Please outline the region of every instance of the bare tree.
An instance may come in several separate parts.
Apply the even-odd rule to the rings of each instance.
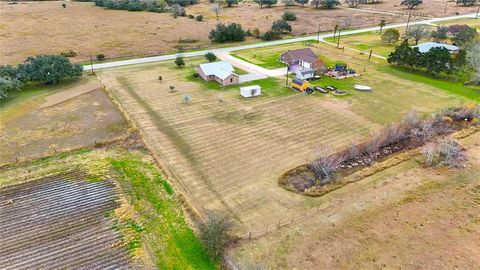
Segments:
[[[192,100],[192,96],[190,94],[186,94],[182,96],[182,99],[184,103],[188,105],[189,104],[190,104]]]
[[[222,9],[220,4],[217,0],[216,2],[212,4],[211,9],[215,14],[216,16],[217,21],[219,19],[219,15],[222,11]]]
[[[350,8],[354,8],[358,6],[361,2],[361,0],[345,0],[345,2]]]
[[[474,45],[467,49],[467,55],[466,57],[468,65],[474,70],[472,77],[469,82],[473,84],[480,85],[480,43],[476,42]]]
[[[223,253],[225,249],[231,241],[232,238],[230,234],[233,224],[229,217],[224,214],[211,212],[207,214],[206,220],[199,225],[200,233],[200,237],[205,246],[207,251],[209,255],[212,259],[218,259]]]
[[[406,33],[406,37],[409,38],[413,38],[415,41],[416,45],[418,45],[418,42],[422,39],[430,36],[431,31],[429,29],[426,25],[415,25],[409,27]]]

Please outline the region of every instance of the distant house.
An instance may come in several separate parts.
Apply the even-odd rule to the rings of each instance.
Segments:
[[[296,77],[297,79],[306,80],[310,79],[314,77],[316,71],[315,69],[311,69],[307,68],[307,69],[298,70],[296,73]]]
[[[293,65],[295,64],[307,69],[312,69],[319,70],[324,68],[325,66],[322,60],[309,48],[305,48],[301,49],[295,50],[290,50],[280,55],[280,61],[288,65]]]
[[[452,25],[448,26],[447,31],[447,35],[450,39],[451,38],[455,36],[460,32],[465,29],[470,28],[468,25],[464,25],[456,24],[454,25]]]
[[[452,53],[458,52],[461,49],[458,47],[453,45],[441,43],[431,42],[426,42],[411,47],[414,48],[418,48],[418,49],[421,53],[425,53],[429,51],[433,48],[444,48],[448,50]]]
[[[239,76],[234,73],[234,69],[232,65],[225,61],[219,61],[221,62],[216,62],[201,64],[197,67],[197,71],[200,77],[207,81],[211,81],[214,80],[224,86],[228,85],[237,84],[239,83]]]

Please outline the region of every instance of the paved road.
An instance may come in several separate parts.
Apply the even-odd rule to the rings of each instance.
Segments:
[[[256,48],[272,46],[317,39],[317,35],[314,35],[308,36],[284,40],[279,40],[275,41],[258,43],[246,45],[215,49],[182,53],[182,57],[189,57],[202,56],[208,52],[212,52],[216,54],[221,53],[227,53],[233,51]],[[93,65],[93,69],[101,69],[117,67],[129,65],[148,63],[175,59],[178,54],[170,54],[168,55],[140,58],[103,63]],[[424,20],[410,22],[410,25],[427,24],[455,19],[468,18],[475,18],[476,14],[467,14]],[[346,31],[342,32],[342,35],[356,34],[379,30],[378,26],[372,27]],[[384,29],[403,27],[405,27],[407,23],[400,23],[396,24],[387,25]],[[334,33],[328,33],[319,35],[321,39],[332,37]],[[86,65],[82,67],[86,70],[90,70],[90,65]]]

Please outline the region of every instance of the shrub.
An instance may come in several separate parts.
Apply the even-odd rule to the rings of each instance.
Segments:
[[[77,56],[77,53],[71,50],[68,51],[60,53],[60,55],[64,56],[65,57],[73,57]]]
[[[192,100],[192,96],[189,94],[184,94],[182,97],[183,102],[188,105],[189,104],[190,104]]]
[[[225,249],[231,241],[231,237],[230,232],[233,226],[233,224],[230,219],[230,218],[225,215],[217,213],[208,213],[205,221],[199,225],[200,234],[200,238],[205,246],[208,254],[214,260],[218,259],[223,253]]]
[[[203,15],[197,15],[195,18],[195,20],[199,22],[202,21],[203,21]]]
[[[6,99],[9,95],[9,93],[15,91],[19,91],[22,85],[20,81],[18,79],[10,77],[4,77],[0,76],[0,101]]]
[[[175,86],[169,86],[170,92],[174,92],[175,90]]]
[[[382,35],[382,42],[385,43],[390,44],[394,44],[398,42],[400,37],[400,32],[396,29],[390,28],[392,29],[387,29]]]
[[[170,7],[170,10],[174,16],[185,16],[186,14],[185,8],[178,4],[175,4]]]
[[[175,63],[177,67],[181,67],[185,66],[185,62],[182,56],[177,56],[176,60],[175,58]]]
[[[105,59],[105,55],[102,53],[96,55],[96,60],[101,61]]]
[[[290,24],[288,24],[288,22],[284,20],[277,20],[279,21],[274,21],[271,28],[272,30],[273,31],[281,33],[286,32],[291,32],[292,30],[292,28]]]
[[[306,189],[310,188],[315,185],[315,178],[309,175],[301,174],[295,174],[297,175],[290,176],[288,179],[288,184],[294,188],[296,190],[300,192],[304,192]]]
[[[435,144],[430,144],[424,147],[422,151],[424,158],[424,164],[428,166],[436,166],[436,165],[452,167],[461,167],[466,160],[466,157],[460,144],[455,140],[450,138],[446,138],[441,140]]]
[[[213,62],[217,60],[217,56],[213,53],[211,52],[207,52],[204,57],[205,57],[208,62]]]
[[[279,33],[275,31],[270,31],[272,30],[265,32],[261,37],[263,40],[268,41],[269,41],[273,40],[281,38],[280,37],[280,33]]]
[[[293,12],[287,11],[286,10],[282,16],[282,19],[286,21],[295,21],[297,18],[296,14]]]

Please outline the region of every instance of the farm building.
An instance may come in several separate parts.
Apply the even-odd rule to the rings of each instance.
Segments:
[[[250,86],[242,87],[240,88],[240,92],[241,96],[246,97],[251,97],[260,96],[261,94],[261,87],[258,85],[252,85]]]
[[[295,79],[292,80],[291,87],[295,89],[303,92],[307,90],[310,86],[310,85],[307,81],[295,78]]]
[[[443,43],[431,42],[425,42],[411,47],[414,48],[418,48],[421,53],[425,53],[429,51],[433,48],[444,48],[448,50],[452,53],[458,52],[460,49],[459,47],[452,45]]]
[[[201,78],[207,81],[212,81],[214,80],[224,86],[228,85],[237,84],[239,83],[239,76],[234,73],[234,69],[232,65],[225,61],[219,61],[221,62],[216,62],[201,64],[197,67],[197,72]]]
[[[301,69],[303,70],[298,70],[296,73],[296,77],[297,79],[306,80],[313,78],[315,74],[316,70],[314,69]]]
[[[298,65],[304,68],[308,69],[312,69],[319,70],[324,68],[325,66],[322,60],[309,48],[305,48],[301,49],[295,50],[290,50],[280,55],[280,61],[288,65]]]

